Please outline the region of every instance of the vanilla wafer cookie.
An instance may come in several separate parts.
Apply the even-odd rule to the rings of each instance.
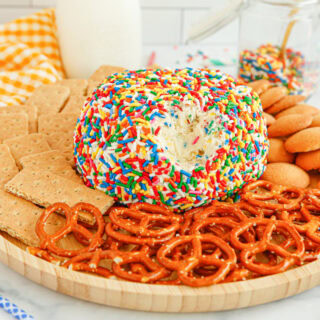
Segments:
[[[285,116],[277,119],[272,125],[268,127],[268,135],[270,138],[275,137],[284,137],[292,134],[308,127],[309,127],[312,122],[313,117],[311,115],[305,114],[299,115],[301,114],[290,114],[292,115]]]
[[[286,162],[290,163],[294,162],[294,154],[290,153],[286,150],[284,146],[284,142],[282,139],[270,138],[269,141],[270,146],[269,148],[269,152],[267,158],[268,163],[279,162]]]
[[[297,166],[293,164],[289,163],[285,163],[279,162],[281,163],[271,163],[267,164],[266,169],[264,173],[261,178],[261,179],[272,182],[279,185],[290,186],[301,188],[306,188],[310,183],[310,178],[308,174],[304,170]]]
[[[312,128],[307,128],[296,133],[291,136],[286,140],[285,145],[286,150],[291,153],[306,152],[312,151],[320,149],[320,127],[316,127]]]
[[[313,106],[305,104],[298,104],[285,110],[275,115],[276,120],[277,119],[281,117],[286,116],[290,114],[305,114],[314,115],[318,113],[319,113],[319,109]]]
[[[266,122],[267,127],[268,126],[272,125],[275,121],[275,118],[271,115],[269,113],[263,112],[263,116]]]
[[[249,84],[245,84],[250,87],[259,95],[260,95],[264,92],[269,88],[271,87],[271,83],[267,80],[263,79],[259,80],[258,80],[248,83]]]
[[[289,95],[285,96],[277,102],[273,104],[269,109],[268,107],[268,113],[273,114],[275,114],[287,109],[298,104],[306,99],[306,97],[302,95]]]
[[[261,105],[262,103],[263,110],[265,110],[272,106],[273,104],[277,102],[281,99],[286,95],[286,88],[282,87],[274,87],[269,89],[260,95]]]
[[[299,153],[296,159],[296,164],[300,167],[307,171],[312,170],[316,170],[320,169],[320,149],[318,150],[307,152]]]
[[[313,119],[311,124],[310,127],[320,127],[320,111],[319,109],[319,113],[313,116]]]

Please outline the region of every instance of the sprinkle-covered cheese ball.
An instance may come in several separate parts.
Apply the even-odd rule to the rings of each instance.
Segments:
[[[224,199],[232,195],[247,183],[259,178],[264,172],[268,145],[260,100],[247,86],[238,85],[232,77],[219,71],[206,69],[197,70],[188,68],[172,70],[167,69],[130,71],[109,76],[93,93],[83,107],[74,133],[74,154],[77,168],[87,186],[102,190],[119,202],[125,204],[136,202],[144,202],[167,205],[177,211],[181,211],[204,205],[215,199]]]
[[[267,79],[268,80],[276,85],[283,86],[287,88],[289,94],[307,94],[306,88],[304,88],[304,77],[303,70],[305,66],[305,59],[300,51],[294,51],[293,49],[287,48],[285,54],[285,62],[281,56],[281,52],[280,47],[269,44],[263,44],[255,50],[244,50],[240,53],[239,62],[239,77],[243,80],[247,82],[263,79]]]

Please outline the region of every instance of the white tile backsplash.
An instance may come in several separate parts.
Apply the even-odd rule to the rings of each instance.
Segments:
[[[202,41],[202,43],[206,44],[221,43],[236,43],[238,36],[238,25],[239,21],[237,19],[235,20],[218,31],[213,35]],[[209,10],[199,9],[185,9],[183,15],[183,22],[182,41],[185,41],[187,38],[188,32],[192,26],[196,23],[200,21],[207,16],[210,12]]]
[[[43,7],[51,7],[55,6],[56,1],[54,0],[30,0],[32,1],[32,5],[34,6]],[[64,0],[67,1],[69,0]]]
[[[191,25],[201,19],[209,12],[209,8],[212,7],[217,10],[226,4],[228,0],[140,0],[142,9],[143,44],[147,45],[165,45],[180,44],[184,42],[187,36],[187,32]],[[42,8],[55,6],[56,0],[0,0],[0,24],[8,22],[14,19],[37,11]],[[237,23],[234,22],[201,43],[207,44],[220,43],[234,43],[237,39]]]
[[[14,7],[17,6],[30,6],[32,4],[32,0],[0,0],[0,6]]]
[[[159,7],[164,8],[162,7],[173,8],[208,8],[212,6],[216,2],[225,2],[225,0],[140,0],[142,7],[148,7],[146,8],[155,7]]]
[[[181,10],[175,9],[171,10],[163,9],[154,10],[148,9],[142,9],[142,20],[143,40],[144,44],[175,44],[180,42],[181,36]]]

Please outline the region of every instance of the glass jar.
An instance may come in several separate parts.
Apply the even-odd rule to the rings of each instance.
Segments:
[[[319,13],[320,5],[319,0],[249,0],[246,8],[241,11],[240,18],[239,41],[239,55],[238,76],[246,82],[253,81],[259,79],[268,79],[276,85],[283,85],[287,87],[290,94],[303,94],[309,97],[317,86],[319,79],[320,38],[319,27]]]

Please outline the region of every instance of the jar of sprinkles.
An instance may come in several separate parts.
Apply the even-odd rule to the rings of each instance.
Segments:
[[[309,97],[315,89],[319,79],[319,53],[320,48],[319,35],[319,12],[320,4],[318,0],[249,0],[247,6],[241,12],[240,16],[239,39],[239,52],[238,75],[243,81],[248,82],[260,79],[267,79],[272,82],[277,86],[285,86],[288,90],[288,94],[301,94]]]

